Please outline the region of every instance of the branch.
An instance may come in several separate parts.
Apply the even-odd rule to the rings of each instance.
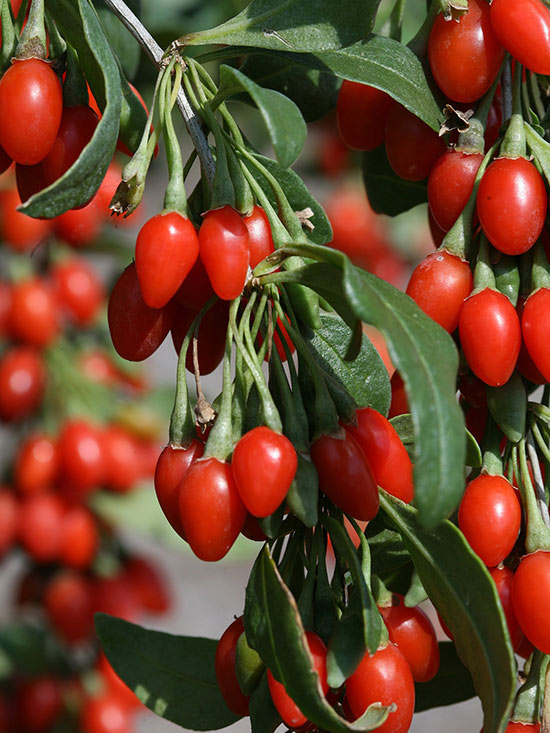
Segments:
[[[200,119],[191,105],[182,87],[178,92],[177,103],[182,115],[192,142],[197,152],[203,171],[211,187],[214,179],[215,165],[207,139],[203,132]],[[106,5],[111,9],[139,43],[153,63],[160,69],[164,53],[153,37],[132,11],[128,7],[123,0],[104,0]]]

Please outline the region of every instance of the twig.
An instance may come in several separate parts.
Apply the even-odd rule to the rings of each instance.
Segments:
[[[207,139],[202,130],[201,121],[189,101],[183,88],[179,89],[177,103],[187,128],[192,142],[197,152],[203,172],[210,186],[212,186],[215,172],[215,165]],[[163,51],[149,32],[123,0],[104,0],[106,5],[114,12],[123,24],[137,40],[153,63],[160,68],[164,55]]]

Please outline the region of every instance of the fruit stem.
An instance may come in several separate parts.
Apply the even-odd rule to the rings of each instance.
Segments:
[[[473,293],[479,292],[487,288],[496,289],[496,280],[493,272],[489,254],[489,243],[483,231],[480,236],[480,244],[474,274],[474,286]]]
[[[543,244],[539,239],[536,244],[534,250],[534,254],[532,266],[531,281],[531,292],[534,292],[541,288],[550,288],[550,264],[548,261]]]
[[[511,721],[527,724],[533,724],[539,722],[539,715],[544,694],[544,690],[546,673],[550,657],[539,650],[535,648],[531,661],[527,678],[517,692],[511,716]]]
[[[10,8],[10,3],[4,0],[1,6],[1,17],[2,39],[0,54],[0,66],[4,70],[13,56],[14,56],[17,40]]]
[[[487,425],[483,436],[482,443],[484,449],[482,467],[482,473],[499,476],[503,475],[504,469],[500,449],[500,439],[501,435],[496,423],[489,413],[487,416]]]
[[[15,53],[16,60],[24,60],[30,58],[34,58],[45,60],[47,56],[46,45],[46,34],[44,17],[45,5],[44,0],[32,0],[26,25],[23,29]]]
[[[520,491],[527,524],[525,544],[526,552],[530,554],[538,550],[550,551],[550,529],[544,522],[531,480],[526,456],[525,439],[521,439],[518,446],[514,446],[512,450],[512,461],[515,475],[517,479]]]
[[[485,141],[484,136],[486,128],[488,116],[494,98],[495,92],[500,80],[504,65],[503,63],[493,83],[488,91],[479,102],[476,111],[475,116],[469,120],[469,126],[467,130],[459,135],[458,141],[455,147],[457,151],[471,154],[474,153],[483,153],[485,148]]]
[[[521,94],[522,72],[523,68],[516,60],[514,70],[512,106],[512,112],[504,138],[499,153],[501,157],[513,158],[526,157],[526,138],[522,111]]]
[[[184,179],[184,171],[181,151],[173,123],[172,112],[177,96],[177,91],[181,85],[183,73],[181,61],[174,56],[166,70],[164,86],[163,132],[169,176],[169,180],[165,191],[164,202],[164,212],[175,211],[188,218],[188,210]],[[175,75],[173,85],[171,79],[171,73],[175,68]]]
[[[227,329],[223,368],[223,378],[220,408],[214,424],[209,435],[205,446],[204,457],[214,457],[221,461],[225,461],[231,453],[233,449],[232,420],[232,393],[231,360],[233,336],[233,326],[230,318]],[[236,301],[237,307],[240,299],[236,299],[231,305],[231,308]]]

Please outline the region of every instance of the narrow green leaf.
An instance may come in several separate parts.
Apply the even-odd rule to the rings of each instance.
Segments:
[[[380,576],[384,576],[389,572],[394,571],[406,565],[410,562],[410,557],[408,552],[399,533],[393,529],[388,528],[383,520],[384,516],[380,511],[377,516],[368,523],[365,532],[369,545],[371,556],[371,565],[372,573]]]
[[[457,527],[446,520],[428,532],[419,525],[417,511],[381,491],[381,507],[401,534],[427,593],[453,634],[458,656],[470,672],[477,694],[481,700],[484,712],[484,733],[498,733],[508,719],[515,688],[515,661],[507,629],[507,623],[501,607],[496,589],[485,566],[472,550]]]
[[[265,672],[258,686],[251,697],[249,707],[250,717],[251,733],[273,733],[280,725],[282,721],[273,703],[269,690],[267,680],[267,672]]]
[[[75,162],[60,179],[30,198],[20,209],[25,214],[35,217],[53,218],[72,208],[83,205],[93,197],[103,180],[114,153],[118,135],[121,106],[120,76],[117,63],[96,13],[87,0],[47,0],[47,5],[63,35],[72,46],[78,49],[80,63],[94,94],[102,107],[105,100],[103,115],[90,141]]]
[[[336,3],[331,0],[253,0],[250,4],[236,16],[217,27],[184,36],[181,40],[184,45],[224,44],[250,46],[268,49],[288,49],[296,51],[316,51],[347,46],[364,37],[372,30],[379,0],[341,0]]]
[[[117,673],[143,703],[156,714],[185,728],[201,731],[217,730],[239,720],[226,706],[216,680],[214,661],[217,641],[212,639],[178,636],[146,629],[118,618],[102,614],[96,614],[96,630],[107,658]]]
[[[303,333],[316,359],[325,371],[341,383],[352,396],[358,407],[372,407],[382,414],[387,415],[391,399],[391,391],[388,373],[380,356],[365,334],[363,334],[360,351],[356,359],[350,362],[345,360],[347,348],[352,336],[352,329],[335,313],[321,313],[322,328],[316,331],[307,328]]]
[[[387,718],[387,708],[371,708],[360,721],[351,724],[339,716],[326,700],[322,692],[318,677],[312,666],[312,659],[306,642],[305,633],[294,599],[282,579],[266,545],[259,555],[252,570],[246,592],[245,615],[245,627],[249,644],[256,649],[276,679],[284,684],[287,692],[307,717],[318,726],[333,733],[352,731],[374,730]]]
[[[364,639],[363,624],[360,613],[356,610],[345,614],[340,620],[329,643],[327,658],[327,676],[330,687],[337,690],[355,670],[361,661],[366,650]]]
[[[427,186],[425,181],[408,181],[398,177],[391,168],[383,145],[372,151],[363,154],[363,178],[369,202],[371,206],[376,213],[395,216],[427,201]]]
[[[519,373],[515,371],[506,384],[501,387],[487,387],[487,403],[491,414],[496,423],[509,440],[514,443],[519,442],[525,434],[527,405],[527,395],[523,381]]]
[[[439,644],[440,656],[440,666],[436,677],[428,682],[416,684],[415,712],[420,712],[437,707],[455,704],[472,698],[476,696],[471,674],[458,657],[455,646],[452,642],[443,642]]]
[[[262,117],[280,165],[286,168],[294,162],[302,150],[306,138],[307,130],[305,122],[299,109],[290,99],[279,92],[261,87],[240,71],[227,65],[221,65],[220,70],[220,84],[218,97],[224,99],[243,92],[248,94],[259,111]]]

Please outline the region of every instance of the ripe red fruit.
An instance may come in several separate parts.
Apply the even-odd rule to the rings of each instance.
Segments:
[[[13,493],[6,487],[0,486],[0,559],[5,552],[11,548],[15,541],[18,533],[19,523],[19,508],[18,503]]]
[[[385,144],[387,156],[390,164],[395,174],[406,180],[419,181],[427,178],[436,161],[445,152],[445,144],[435,131],[401,105],[394,102],[389,112],[385,129]]]
[[[273,252],[275,248],[268,218],[264,210],[259,206],[255,204],[251,214],[242,219],[248,231],[249,239],[249,247],[250,259],[249,264],[252,269],[260,262]]]
[[[510,568],[504,566],[493,568],[489,571],[497,590],[504,613],[506,618],[508,630],[514,651],[518,650],[524,639],[524,635],[519,624],[514,612],[512,598],[512,589],[514,573]]]
[[[483,158],[481,153],[469,154],[452,149],[448,149],[436,162],[429,175],[428,182],[428,201],[431,212],[438,227],[445,232],[449,231],[462,212],[472,192],[476,175]]]
[[[11,349],[0,357],[0,419],[8,421],[22,418],[37,408],[42,399],[44,389],[45,377],[44,365],[40,356],[35,350],[27,347],[20,347]]]
[[[244,631],[243,617],[241,616],[232,622],[222,635],[216,648],[215,661],[215,671],[217,682],[227,707],[236,715],[241,716],[249,716],[249,697],[245,696],[241,690],[235,672],[235,649],[239,638]]]
[[[550,73],[550,12],[541,0],[496,0],[491,4],[490,13],[491,23],[495,34],[498,39],[514,59],[534,72],[545,75]]]
[[[57,300],[53,289],[50,284],[41,279],[36,277],[15,283],[12,288],[12,299],[9,323],[9,329],[14,338],[36,347],[46,347],[55,340],[59,333],[59,310]]]
[[[263,425],[249,431],[242,436],[235,447],[232,458],[231,468],[240,496],[248,511],[256,517],[267,517],[277,509],[285,498],[296,473],[297,465],[297,456],[293,445],[287,437]]]
[[[337,119],[340,136],[347,146],[353,149],[367,151],[375,150],[384,140],[384,133],[386,120],[393,100],[388,94],[374,87],[365,84],[344,80],[338,94],[337,107]]]
[[[392,606],[379,608],[389,633],[390,641],[394,643],[405,657],[410,667],[415,682],[425,682],[430,680],[438,673],[440,658],[439,648],[434,627],[424,612],[418,607],[409,608],[405,606],[403,597],[394,593]]]
[[[169,305],[161,309],[154,309],[147,306],[143,299],[137,276],[135,263],[131,263],[121,275],[114,286],[109,299],[108,308],[108,318],[109,328],[114,347],[121,357],[130,361],[140,361],[145,359],[153,353],[164,340],[171,327],[173,314]]]
[[[25,252],[31,250],[45,239],[51,233],[52,225],[49,220],[34,219],[18,211],[17,207],[22,203],[18,191],[14,189],[9,189],[0,192],[0,225],[4,242],[11,249],[17,252]]]
[[[516,311],[506,296],[488,287],[465,300],[459,319],[459,332],[461,345],[468,363],[475,375],[490,386],[501,386],[508,381],[516,364],[521,344],[521,329]]]
[[[135,440],[127,431],[116,425],[109,425],[103,430],[101,438],[104,466],[104,483],[111,490],[124,493],[132,489],[140,478],[140,467],[138,457],[138,448]]]
[[[165,447],[158,458],[154,478],[155,491],[161,508],[174,530],[182,537],[183,529],[180,518],[179,505],[179,486],[185,474],[193,461],[202,456],[204,449],[204,444],[194,438],[188,446],[175,446],[169,445]]]
[[[383,415],[371,408],[362,408],[355,412],[356,425],[345,425],[346,429],[358,443],[366,457],[377,485],[389,493],[407,503],[413,500],[414,490],[412,468],[412,464],[405,448],[393,426]]]
[[[99,545],[99,533],[96,520],[91,512],[84,506],[77,505],[68,509],[64,515],[60,531],[61,535],[60,539],[59,560],[61,564],[71,568],[85,570],[91,565]]]
[[[523,158],[498,158],[489,165],[482,178],[477,192],[477,210],[481,225],[490,242],[497,249],[505,254],[516,255],[524,253],[533,245],[541,233],[545,220],[547,205],[547,195],[543,180],[533,163]]]
[[[538,649],[545,654],[550,654],[550,619],[547,602],[550,591],[550,552],[539,551],[523,557],[514,575],[512,590],[512,597],[514,612],[523,632],[529,641]]]
[[[44,605],[48,618],[58,634],[69,643],[77,643],[85,640],[93,634],[93,601],[92,588],[90,582],[85,576],[72,571],[63,571],[53,578],[46,590],[44,596]]]
[[[89,203],[82,207],[77,209],[70,209],[53,220],[54,229],[57,236],[72,247],[77,249],[88,246],[97,238],[101,230],[102,223],[99,212],[95,196]]]
[[[23,496],[41,492],[52,488],[57,478],[59,469],[59,456],[56,441],[44,433],[35,433],[30,435],[20,444],[17,454],[14,467],[14,481],[17,489]]]
[[[428,316],[437,322],[446,330],[451,333],[457,328],[462,308],[466,298],[470,295],[473,285],[472,273],[468,263],[458,257],[444,250],[438,251],[430,254],[416,266],[409,281],[406,292]]]
[[[42,166],[42,162],[34,165],[27,166],[17,163],[15,167],[17,191],[22,202],[26,202],[31,197],[46,187]]]
[[[229,310],[227,301],[218,300],[203,317],[198,329],[198,357],[200,373],[204,375],[212,373],[220,363],[224,356]],[[174,320],[171,332],[174,347],[178,357],[184,339],[191,325],[198,313],[179,304],[174,303]],[[189,371],[194,372],[193,355],[193,345],[191,341],[186,358],[186,367]]]
[[[461,501],[458,512],[458,522],[461,530],[474,551],[488,567],[495,567],[505,559],[513,548],[521,527],[521,507],[515,491],[511,484],[502,476],[482,474],[468,484]]]
[[[117,674],[102,651],[100,651],[97,663],[97,669],[101,674],[109,692],[129,709],[136,709],[140,708],[142,704],[135,694]]]
[[[104,291],[102,283],[95,271],[84,259],[75,257],[56,264],[52,269],[52,276],[55,289],[61,306],[73,322],[80,326],[86,326],[92,323],[102,304],[104,297]]]
[[[54,677],[41,676],[33,679],[19,680],[16,685],[15,700],[17,720],[17,729],[29,733],[46,733],[54,728],[56,721],[63,709],[63,702],[60,683]]]
[[[119,617],[129,621],[134,621],[141,611],[139,597],[135,592],[131,582],[123,570],[116,575],[108,577],[96,577],[93,584],[93,607],[94,612],[100,612]]]
[[[198,256],[199,248],[198,238],[192,223],[176,210],[156,215],[147,221],[141,229],[137,237],[135,258],[136,262],[136,269],[144,302],[151,308],[160,308],[167,304],[177,291],[193,266]]]
[[[4,281],[0,280],[0,337],[5,338],[8,332],[9,316],[11,305],[11,285]]]
[[[268,668],[267,676],[269,689],[273,702],[283,721],[288,727],[295,730],[306,724],[308,720],[285,690],[284,685],[276,680]],[[315,633],[307,631],[305,635],[308,647],[312,657],[313,663],[313,669],[318,675],[322,691],[326,695],[328,691],[326,660],[327,650],[325,644]]]
[[[544,382],[550,381],[550,355],[548,347],[548,340],[550,336],[550,288],[540,288],[526,300],[521,321],[522,334],[524,343],[536,369],[544,376]]]
[[[472,0],[468,5],[468,11],[459,18],[457,22],[445,20],[442,14],[438,14],[431,29],[428,45],[428,57],[431,70],[436,82],[445,95],[454,101],[470,103],[478,99],[489,90],[498,72],[504,56],[504,49],[497,39],[491,24],[490,9],[485,0]]]
[[[102,441],[100,432],[95,426],[83,419],[72,419],[65,422],[61,430],[58,441],[61,472],[67,487],[72,490],[71,496],[82,497],[95,487],[101,486],[105,473],[105,460]]]
[[[165,613],[170,609],[171,603],[171,596],[162,576],[152,563],[151,563],[144,557],[132,556],[127,562],[124,569],[124,573],[134,593],[138,602],[144,610],[153,613]]]
[[[19,518],[19,538],[22,545],[32,558],[38,562],[50,562],[58,558],[61,542],[61,530],[65,512],[64,504],[56,494],[50,492],[27,497],[21,502]]]
[[[192,268],[174,297],[177,302],[186,307],[197,312],[200,311],[205,304],[214,294],[209,278],[199,255]]]
[[[392,376],[390,382],[392,394],[390,408],[388,415],[388,420],[398,415],[409,413],[409,407],[404,383],[398,372],[395,372]]]
[[[377,485],[365,455],[350,433],[344,431],[337,435],[323,435],[311,445],[311,457],[319,476],[319,487],[332,501],[346,513],[361,521],[368,521],[377,514],[379,506],[379,498]]]
[[[397,704],[397,710],[390,712],[387,721],[376,729],[381,733],[406,733],[410,727],[414,711],[415,693],[413,677],[409,665],[404,656],[394,644],[390,643],[385,647],[380,649],[372,656],[367,652],[354,673],[346,680],[346,698],[354,718],[360,717],[371,703],[378,702],[384,705]]]
[[[98,123],[98,115],[86,104],[63,108],[61,120],[57,135],[49,152],[41,162],[45,184],[50,185],[58,179],[72,166],[91,139]]]
[[[201,259],[208,274],[212,287],[218,296],[224,300],[231,300],[239,296],[243,289],[248,269],[250,256],[248,231],[239,214],[228,205],[222,208],[207,212],[204,217],[199,232],[199,243]]]
[[[60,81],[49,62],[33,58],[22,60],[14,60],[0,81],[0,144],[13,160],[24,165],[32,165],[44,159],[53,146],[60,124],[62,113],[62,91]]]
[[[226,555],[240,532],[246,516],[246,509],[240,497],[233,478],[230,465],[215,458],[211,457],[194,461],[185,474],[180,486],[179,495],[180,518],[185,537],[194,553],[203,561],[217,561]]]
[[[125,701],[115,692],[109,690],[99,696],[87,698],[83,706],[80,715],[80,730],[84,733],[131,733],[130,719],[132,712]]]

